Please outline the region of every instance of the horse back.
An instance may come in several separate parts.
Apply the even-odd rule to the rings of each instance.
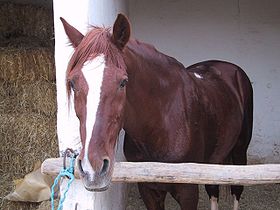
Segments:
[[[209,60],[211,61],[206,61],[194,64],[186,68],[187,71],[192,78],[195,84],[200,87],[206,89],[206,93],[208,89],[209,91],[214,88],[215,94],[219,96],[219,92],[228,95],[232,93],[235,97],[242,111],[251,100],[253,93],[251,83],[248,77],[244,71],[238,66],[234,64],[228,62],[215,60]],[[231,93],[226,93],[230,91]]]

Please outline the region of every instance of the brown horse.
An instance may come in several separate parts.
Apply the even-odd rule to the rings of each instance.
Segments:
[[[212,163],[219,164],[230,163],[243,165],[247,163],[246,153],[251,138],[252,128],[252,114],[253,104],[251,83],[242,69],[234,64],[222,61],[205,61],[186,68],[175,59],[159,52],[152,46],[130,38],[130,25],[128,19],[120,13],[114,23],[112,35],[110,29],[94,27],[84,36],[76,29],[62,19],[65,30],[75,50],[68,66],[67,75],[67,88],[69,96],[74,91],[74,101],[75,111],[80,123],[80,134],[83,147],[79,156],[78,164],[81,177],[86,189],[93,191],[99,191],[106,190],[110,184],[115,158],[115,150],[118,134],[122,127],[125,131],[124,153],[128,161],[145,161],[179,163],[184,162]],[[197,209],[198,197],[198,185],[182,184],[138,183],[139,191],[148,210],[164,210],[164,201],[168,191],[179,204],[182,209],[192,210]],[[206,190],[214,207],[219,194],[219,185],[207,185]],[[235,196],[235,210],[243,190],[243,186],[231,186],[231,193]]]

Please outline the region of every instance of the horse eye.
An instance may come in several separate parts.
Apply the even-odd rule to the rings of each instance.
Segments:
[[[124,88],[126,85],[128,81],[128,79],[123,79],[125,80],[122,80],[120,84],[120,88]]]
[[[75,91],[75,85],[73,80],[70,80],[69,83],[72,90]]]

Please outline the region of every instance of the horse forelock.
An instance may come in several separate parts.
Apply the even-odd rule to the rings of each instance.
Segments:
[[[66,79],[67,80],[72,71],[75,69],[81,70],[85,62],[93,59],[99,55],[103,54],[105,58],[106,63],[110,65],[112,64],[118,68],[123,69],[125,68],[125,64],[123,58],[119,49],[115,46],[111,40],[110,28],[98,27],[92,26],[92,28],[85,36],[81,42],[76,48],[70,60],[67,68]],[[71,92],[71,88],[69,83],[70,82],[66,81],[67,89],[68,101],[70,98]]]

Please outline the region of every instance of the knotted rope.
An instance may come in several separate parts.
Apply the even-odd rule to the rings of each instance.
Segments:
[[[63,194],[60,198],[59,203],[57,210],[62,210],[64,201],[65,201],[66,195],[70,187],[70,186],[74,180],[74,171],[75,159],[77,156],[77,155],[73,150],[68,148],[65,152],[64,155],[63,168],[55,179],[54,182],[54,183],[51,188],[51,209],[54,210],[54,202],[55,192],[55,188],[60,180],[60,179],[65,177],[69,179],[69,180]],[[66,160],[67,156],[71,158],[69,167],[66,167]]]

